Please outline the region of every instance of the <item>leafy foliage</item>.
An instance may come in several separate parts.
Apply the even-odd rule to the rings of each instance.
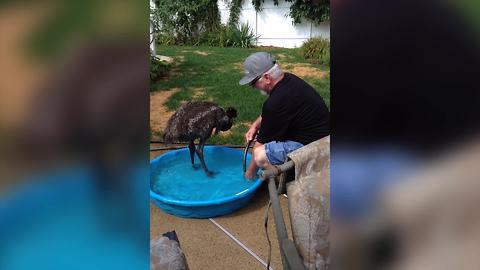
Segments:
[[[227,37],[228,37],[227,41],[226,46],[236,47],[247,48],[253,47],[255,42],[256,42],[257,38],[253,33],[253,31],[248,24],[243,23],[238,27],[230,27],[227,32],[228,33]]]
[[[180,1],[174,0],[156,0],[156,8],[151,15],[154,30],[157,34],[157,41],[161,44],[176,44],[180,45],[187,44],[192,44],[202,31],[212,31],[218,28],[220,24],[220,16],[216,0],[184,0]]]
[[[304,42],[300,50],[301,54],[305,59],[309,60],[314,63],[319,64],[330,64],[330,42],[325,39],[316,37],[318,38],[311,38]]]
[[[330,0],[284,0],[287,2],[292,2],[289,15],[293,19],[293,23],[297,24],[301,23],[303,18],[305,18],[318,25],[322,22],[330,20]],[[252,4],[257,12],[261,11],[264,0],[252,0]],[[279,5],[278,0],[273,0],[274,5]]]
[[[242,24],[238,27],[232,26],[220,26],[216,31],[206,32],[201,37],[197,45],[203,45],[223,47],[234,47],[249,48],[254,47],[257,38],[254,34],[252,28],[247,24]]]
[[[241,8],[243,4],[244,1],[242,0],[231,0],[230,4],[229,5],[229,9],[230,13],[229,18],[227,25],[231,27],[233,27],[237,26],[239,18],[241,12]]]
[[[320,24],[322,22],[330,20],[330,0],[322,0],[318,1],[308,0],[285,0],[288,2],[294,2],[290,8],[290,15],[293,19],[294,24],[301,23],[303,17],[311,21],[316,24]]]
[[[262,10],[262,2],[263,4],[264,0],[252,0],[252,4],[257,12],[263,11]],[[274,0],[274,4],[277,5],[278,5],[278,0]]]
[[[150,56],[150,80],[151,84],[155,83],[156,82],[161,78],[167,75],[171,67],[171,65],[163,61],[160,61],[157,57],[153,56]]]

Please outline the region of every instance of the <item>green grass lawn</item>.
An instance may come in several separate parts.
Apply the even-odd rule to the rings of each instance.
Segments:
[[[165,105],[168,109],[173,111],[180,106],[182,101],[201,100],[210,100],[223,107],[232,106],[237,109],[238,116],[232,129],[226,136],[215,136],[209,139],[208,144],[244,144],[243,136],[248,129],[248,125],[260,115],[262,105],[266,98],[256,90],[248,86],[241,86],[237,83],[243,76],[243,62],[251,53],[259,51],[268,51],[274,55],[281,67],[292,67],[299,64],[320,71],[327,72],[326,76],[321,78],[306,75],[300,76],[315,88],[330,107],[330,78],[328,66],[310,64],[300,55],[298,49],[270,48],[253,48],[249,49],[239,48],[229,48],[189,46],[157,46],[157,54],[175,57],[175,66],[171,72],[171,76],[152,85],[152,91],[162,91],[176,88],[181,89],[169,99]],[[197,52],[208,53],[208,55],[203,55]]]

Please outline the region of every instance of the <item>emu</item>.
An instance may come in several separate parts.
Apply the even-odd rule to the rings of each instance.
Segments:
[[[189,141],[189,148],[191,161],[193,168],[197,168],[194,164],[194,153],[196,152],[201,163],[201,165],[207,176],[212,177],[214,172],[209,171],[204,161],[203,150],[205,142],[213,133],[216,134],[220,131],[228,131],[232,126],[233,120],[237,115],[236,109],[232,107],[228,107],[225,111],[215,103],[199,101],[201,102],[189,102],[178,108],[168,121],[164,134],[164,143],[169,144],[175,141]],[[200,139],[196,149],[194,141]]]

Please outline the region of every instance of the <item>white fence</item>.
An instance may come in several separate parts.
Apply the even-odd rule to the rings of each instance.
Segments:
[[[330,38],[330,24],[327,22],[317,26],[306,20],[302,20],[302,24],[293,25],[292,18],[288,16],[290,7],[292,3],[286,2],[283,0],[279,0],[279,5],[275,6],[272,0],[265,0],[262,6],[263,10],[260,12],[256,12],[250,0],[244,0],[239,20],[240,23],[248,23],[253,30],[254,34],[259,37],[257,45],[264,46],[271,46],[291,48],[300,47],[304,41],[311,37],[319,37]],[[229,17],[229,9],[224,0],[218,0],[218,4],[220,11],[222,23],[226,24]]]

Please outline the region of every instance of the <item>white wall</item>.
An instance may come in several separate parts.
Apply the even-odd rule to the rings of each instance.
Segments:
[[[250,0],[244,0],[244,2],[239,20],[240,23],[248,23],[255,33],[259,37],[257,45],[264,46],[273,46],[291,48],[300,47],[304,41],[311,37],[319,37],[330,38],[330,26],[329,22],[323,23],[319,26],[316,26],[306,20],[302,20],[302,23],[294,26],[292,22],[292,18],[288,16],[291,3],[279,0],[279,5],[275,6],[272,0],[265,0],[262,6],[263,10],[257,13],[254,8]],[[224,0],[218,0],[218,4],[221,16],[222,23],[226,24],[229,17],[229,10]]]

